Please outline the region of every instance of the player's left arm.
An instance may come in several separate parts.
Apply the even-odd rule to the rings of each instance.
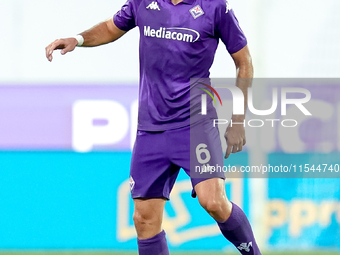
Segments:
[[[247,102],[248,88],[252,85],[253,72],[253,68],[251,56],[247,45],[245,47],[231,55],[234,61],[236,68],[237,75],[236,84],[237,87],[242,90],[244,97],[244,115],[232,115],[232,123],[242,123],[238,124],[229,125],[227,129],[225,134],[225,138],[227,142],[227,148],[225,158],[228,158],[231,153],[235,153],[241,151],[246,142],[245,129],[243,124],[245,120],[245,114],[247,107]]]

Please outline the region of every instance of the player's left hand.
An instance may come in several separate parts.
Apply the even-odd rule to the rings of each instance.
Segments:
[[[225,156],[226,160],[227,159],[231,153],[236,153],[242,151],[243,147],[246,143],[245,130],[244,126],[241,124],[234,124],[233,126],[229,125],[224,136],[226,140],[227,144],[227,148]]]

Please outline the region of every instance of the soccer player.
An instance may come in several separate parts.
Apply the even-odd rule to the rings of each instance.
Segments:
[[[209,164],[223,166],[223,155],[217,127],[213,127],[210,118],[216,116],[216,111],[209,101],[207,118],[194,112],[189,105],[191,101],[201,97],[195,89],[195,83],[190,82],[190,78],[208,78],[210,69],[219,40],[223,42],[234,60],[237,72],[236,84],[247,98],[247,89],[251,84],[253,69],[246,39],[230,6],[225,0],[128,0],[121,9],[110,19],[101,23],[73,38],[58,39],[46,47],[46,56],[51,62],[53,50],[61,49],[61,55],[74,50],[76,46],[91,47],[109,43],[118,39],[136,26],[140,29],[140,81],[138,127],[137,136],[132,156],[130,175],[130,186],[135,208],[133,218],[137,234],[139,255],[165,255],[169,254],[165,233],[161,226],[164,207],[181,167],[190,176],[193,165]],[[243,254],[261,254],[257,245],[250,225],[244,213],[239,207],[228,200],[225,190],[224,173],[210,173],[199,178],[190,177],[193,188],[192,197],[197,196],[200,204],[216,221],[223,235]],[[245,143],[245,132],[243,124],[228,126],[225,136],[227,143],[226,159],[231,154],[241,151]],[[232,115],[233,122],[244,122],[244,115]],[[201,153],[203,148],[205,155],[203,159]]]

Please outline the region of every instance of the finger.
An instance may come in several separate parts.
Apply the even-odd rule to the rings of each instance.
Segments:
[[[227,144],[227,148],[225,156],[225,159],[227,159],[231,153],[233,146],[229,144]]]
[[[47,59],[48,57],[48,50],[49,46],[46,46],[45,49],[45,55]]]
[[[45,53],[46,57],[50,62],[52,59],[52,54],[50,54],[50,51],[52,43],[45,48]]]
[[[246,138],[244,138],[243,141],[243,147],[246,143]]]
[[[238,151],[236,152],[239,152],[243,150],[243,144],[241,142],[238,147]]]
[[[52,56],[54,50],[57,49],[63,48],[62,46],[62,42],[59,38],[59,40],[56,40],[47,47],[46,52],[47,57],[49,61],[52,61],[53,57]]]
[[[70,43],[69,45],[68,45],[63,49],[61,50],[61,54],[64,55],[68,52],[72,51],[74,48]]]
[[[236,153],[238,150],[238,145],[234,145],[232,151],[232,153]]]
[[[55,42],[51,43],[50,45],[46,47],[46,56],[49,61],[52,61],[53,57],[52,58],[52,54],[55,48],[57,47]]]

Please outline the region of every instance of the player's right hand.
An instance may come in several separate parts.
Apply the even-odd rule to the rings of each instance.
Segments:
[[[53,58],[52,55],[54,50],[59,49],[61,49],[61,54],[63,55],[74,50],[78,43],[78,41],[74,38],[68,38],[64,39],[58,39],[53,42],[45,48],[46,54],[47,59],[51,62]]]

